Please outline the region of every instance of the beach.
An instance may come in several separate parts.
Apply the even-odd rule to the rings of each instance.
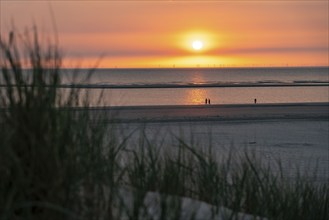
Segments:
[[[35,220],[56,219],[100,220],[107,219],[134,220],[272,220],[329,219],[329,93],[328,30],[329,1],[295,0],[291,1],[11,1],[0,0],[0,99],[0,220],[17,219]]]
[[[253,120],[276,119],[307,119],[328,120],[329,114],[329,103],[292,103],[290,104],[242,104],[220,105],[186,105],[164,106],[135,106],[113,107],[105,107],[91,108],[92,111],[105,111],[110,113],[110,117],[116,121],[125,122],[155,122],[178,121],[205,121],[238,120]]]
[[[328,134],[329,130],[329,103],[302,103],[292,104],[269,104],[235,105],[207,105],[185,106],[145,106],[98,108],[92,110],[111,112],[111,116],[118,125],[118,130],[128,135],[143,128],[146,136],[155,145],[172,146],[178,138],[191,145],[201,147],[214,146],[214,154],[223,155],[233,150],[242,153],[246,150],[257,153],[265,163],[269,162],[274,167],[279,159],[289,177],[295,178],[296,168],[302,173],[310,175],[316,170],[318,176],[317,181],[326,182],[329,178],[329,152],[328,148],[329,138]],[[130,139],[131,143],[139,143],[139,132],[135,132]]]

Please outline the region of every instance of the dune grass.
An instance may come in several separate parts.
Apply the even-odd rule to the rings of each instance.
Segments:
[[[0,220],[16,219],[153,219],[154,215],[150,214],[145,199],[149,192],[157,192],[161,195],[160,204],[156,219],[182,219],[182,198],[187,197],[206,202],[214,206],[214,217],[223,205],[234,211],[224,219],[238,219],[238,213],[241,212],[270,219],[329,219],[329,188],[327,183],[317,184],[304,180],[301,175],[293,181],[287,181],[282,171],[275,174],[250,151],[238,156],[234,151],[220,160],[213,154],[211,145],[205,150],[185,142],[178,136],[173,144],[168,146],[151,141],[141,128],[138,142],[133,145],[129,141],[130,135],[123,135],[109,123],[105,123],[107,114],[90,114],[87,109],[89,101],[87,96],[82,96],[81,90],[73,88],[64,92],[57,86],[61,84],[61,57],[57,45],[42,47],[36,30],[22,36],[12,31],[7,39],[2,35],[0,41],[1,54],[0,99],[0,179]],[[78,105],[83,107],[78,112],[72,109]],[[129,206],[126,201],[130,195]],[[194,219],[192,214],[188,219]]]

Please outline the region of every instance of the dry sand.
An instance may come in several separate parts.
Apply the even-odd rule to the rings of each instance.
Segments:
[[[192,140],[198,144],[204,145],[211,144],[222,154],[224,149],[231,149],[233,145],[239,151],[243,152],[245,148],[251,149],[271,163],[276,164],[278,157],[282,163],[285,171],[287,169],[293,179],[294,167],[299,167],[302,173],[317,169],[318,181],[328,181],[329,153],[328,149],[329,109],[329,103],[295,103],[291,104],[255,104],[233,105],[204,105],[182,106],[144,106],[106,107],[90,108],[91,112],[111,114],[110,119],[123,123],[117,124],[119,134],[129,135],[143,126],[148,139],[171,147],[172,136],[173,134],[181,138],[187,143]],[[132,143],[139,143],[139,133],[135,132],[131,139]]]
[[[282,162],[283,168],[292,178],[295,178],[296,166],[302,172],[313,174],[316,169],[318,177],[317,181],[328,181],[329,175],[328,125],[329,121],[329,103],[299,103],[297,104],[270,104],[236,105],[207,105],[185,106],[156,106],[122,107],[105,108],[105,110],[116,114],[116,118],[119,119],[127,125],[125,132],[128,134],[133,131],[146,122],[151,122],[145,128],[145,133],[150,140],[157,140],[156,137],[161,137],[159,143],[170,145],[171,138],[170,133],[182,138],[187,143],[192,140],[196,143],[202,145],[212,144],[222,155],[224,149],[231,149],[233,145],[239,153],[243,153],[246,148],[254,151],[266,161],[272,164],[276,164],[278,158]],[[138,135],[134,141],[138,144]],[[179,136],[184,133],[184,137]]]

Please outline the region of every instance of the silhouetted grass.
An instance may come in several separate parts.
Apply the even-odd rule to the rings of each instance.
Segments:
[[[88,112],[88,96],[83,96],[80,90],[73,88],[64,92],[57,87],[61,84],[61,57],[57,46],[41,47],[36,30],[20,37],[17,33],[11,32],[7,41],[1,36],[0,45],[1,49],[0,126],[1,143],[0,154],[0,219],[137,219],[194,219],[196,212],[188,217],[182,215],[184,202],[183,197],[195,198],[213,205],[213,218],[221,209],[222,205],[234,211],[222,217],[226,219],[238,219],[238,211],[272,219],[329,219],[329,191],[328,184],[315,184],[305,180],[300,176],[293,181],[287,181],[282,172],[274,173],[250,152],[238,156],[234,151],[219,160],[212,151],[212,145],[205,150],[187,143],[178,137],[174,143],[170,146],[151,141],[141,128],[138,143],[127,142],[129,135],[123,135],[110,124],[103,123],[108,115]],[[160,196],[157,202],[147,201],[151,192],[158,192]],[[84,107],[77,111],[72,109],[78,105]],[[159,209],[149,209],[156,203]]]
[[[112,139],[105,142],[104,137],[107,133],[107,128],[97,121],[102,118],[82,110],[78,112],[69,109],[80,104],[88,108],[88,95],[81,99],[81,91],[77,89],[66,90],[65,93],[57,88],[61,81],[61,60],[57,45],[41,48],[36,30],[22,35],[11,32],[7,43],[1,36],[1,86],[1,113],[0,120],[1,124],[0,183],[1,196],[0,194],[1,219],[11,219],[15,218],[30,219],[59,219],[83,216],[87,219],[98,218],[102,204],[106,200],[110,200],[112,193],[103,194],[104,183],[110,187],[116,183],[116,158],[120,145],[110,145],[116,140]],[[24,68],[26,64],[29,68]],[[112,146],[107,148],[107,144]],[[27,58],[28,62],[23,60]]]

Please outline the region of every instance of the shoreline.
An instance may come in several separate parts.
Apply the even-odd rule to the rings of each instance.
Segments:
[[[110,122],[120,122],[124,123],[137,122],[141,123],[148,122],[173,122],[196,121],[218,121],[257,120],[261,120],[280,119],[284,120],[289,119],[301,119],[324,120],[329,120],[329,102],[327,103],[284,103],[262,104],[231,104],[209,105],[172,105],[140,106],[123,106],[101,107],[91,107],[87,109],[93,113],[100,113],[102,112],[107,114]],[[86,110],[86,108],[77,108],[74,110]]]
[[[88,107],[59,108],[62,111],[70,111],[77,114],[87,111],[96,119],[100,116],[107,122],[116,123],[135,123],[170,122],[216,122],[228,122],[232,121],[237,122],[252,122],[268,120],[316,120],[329,121],[329,102],[322,102],[320,103],[283,103],[249,104],[238,104],[184,105],[162,105],[140,106],[110,106]],[[0,113],[7,111],[0,107]]]
[[[206,105],[206,104],[185,105],[144,105],[118,106],[114,106],[94,107],[90,107],[91,109],[95,108],[96,109],[107,108],[115,109],[138,108],[142,109],[143,108],[148,108],[146,109],[153,108],[164,108],[162,107],[171,108],[194,108],[192,107],[199,108],[204,108],[202,107],[210,108],[215,107],[213,108],[220,107],[226,108],[229,107],[264,107],[269,106],[267,107],[278,106],[284,107],[291,106],[325,106],[329,107],[329,102],[299,102],[301,103],[295,102],[297,103],[259,103],[253,104],[255,103],[243,104],[210,104]]]

